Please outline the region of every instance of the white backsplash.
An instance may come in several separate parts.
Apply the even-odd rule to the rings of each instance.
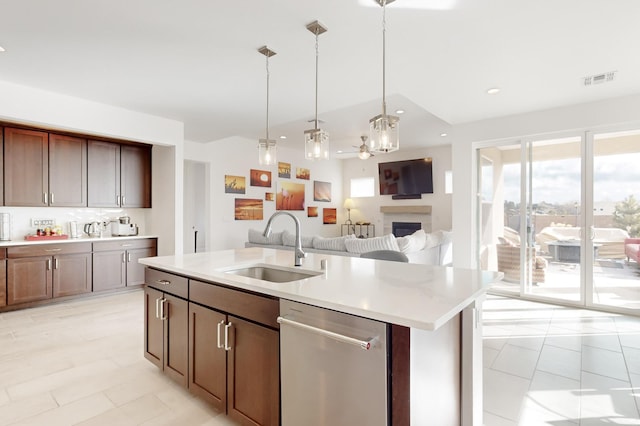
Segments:
[[[11,217],[11,241],[22,241],[27,234],[35,234],[37,228],[31,226],[31,219],[54,219],[56,224],[61,226],[64,234],[69,234],[69,221],[77,221],[79,230],[82,231],[83,224],[96,221],[101,222],[109,222],[116,219],[121,216],[129,216],[132,223],[137,225],[139,234],[143,235],[145,232],[145,221],[147,209],[133,209],[63,208],[55,207],[47,208],[25,207],[8,207],[0,206],[0,213],[10,213]],[[111,227],[107,226],[103,236],[110,236]]]

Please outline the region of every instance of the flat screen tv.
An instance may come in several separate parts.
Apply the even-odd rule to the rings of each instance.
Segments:
[[[378,164],[379,174],[379,185],[380,195],[406,195],[429,194],[433,193],[433,184],[432,161],[431,157],[418,159],[391,162],[381,163]]]

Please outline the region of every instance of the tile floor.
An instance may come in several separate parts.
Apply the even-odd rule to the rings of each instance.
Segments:
[[[484,348],[484,426],[533,425],[640,425],[640,318],[557,306],[489,295],[484,304]]]
[[[164,376],[142,356],[143,311],[141,290],[128,293],[80,300],[38,308],[0,314],[0,425],[189,425],[232,426],[229,420],[186,392]],[[637,390],[640,385],[640,319],[536,303],[489,295],[484,305],[484,382],[485,426],[522,425],[639,425]]]

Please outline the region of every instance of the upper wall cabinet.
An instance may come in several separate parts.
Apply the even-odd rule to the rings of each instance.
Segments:
[[[3,143],[3,137],[4,131],[2,127],[0,127],[0,149],[0,163],[0,188],[4,188],[4,168],[3,153],[4,149],[3,148],[4,144]],[[0,205],[4,205],[4,191],[2,191],[2,195],[0,195]]]
[[[30,206],[41,207],[45,206],[82,207],[87,205],[86,173],[87,169],[86,155],[87,145],[84,139],[25,129],[4,128],[4,178],[5,206]]]
[[[88,145],[88,169],[89,207],[151,207],[151,148],[147,146],[129,145],[122,145],[114,143],[89,140]]]

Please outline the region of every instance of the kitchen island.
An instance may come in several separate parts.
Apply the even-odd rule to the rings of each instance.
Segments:
[[[378,424],[451,424],[480,425],[482,408],[480,311],[476,301],[481,300],[489,285],[500,278],[498,273],[474,270],[392,262],[350,257],[309,254],[302,266],[294,269],[292,252],[258,248],[248,248],[183,255],[140,259],[141,263],[156,271],[162,271],[186,278],[193,286],[178,296],[189,300],[208,288],[233,289],[251,296],[258,295],[270,300],[291,301],[387,324],[387,341],[383,350],[388,356],[387,369],[384,373],[388,410]],[[260,266],[290,271],[307,272],[309,277],[287,282],[272,282],[240,275],[231,271]],[[282,411],[283,425],[287,417],[287,381],[282,380]],[[268,326],[277,330],[279,326],[272,317]],[[163,301],[156,298],[156,312]],[[220,347],[220,326],[218,326],[217,342]],[[222,320],[223,329],[232,324]],[[260,309],[261,299],[256,301],[256,309]],[[281,366],[286,369],[289,365],[283,361]],[[194,309],[202,302],[196,301]],[[146,286],[153,286],[149,279]],[[280,353],[282,359],[288,354]],[[246,303],[237,306],[250,306]]]

